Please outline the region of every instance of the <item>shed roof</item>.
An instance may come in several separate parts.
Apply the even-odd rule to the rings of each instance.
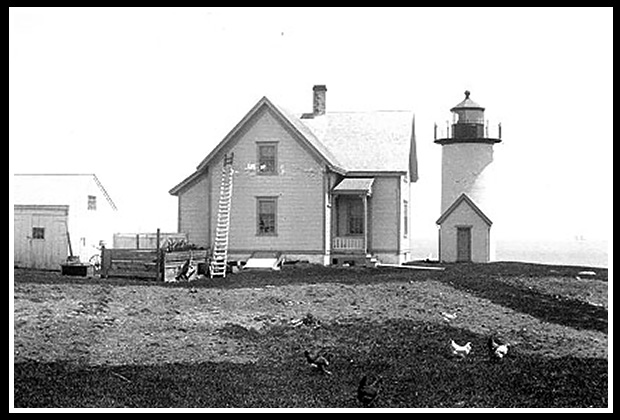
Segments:
[[[116,205],[95,174],[91,173],[75,174],[61,174],[15,174],[13,179],[14,183],[12,192],[14,204],[22,204],[26,205],[30,204],[45,205],[64,205],[69,203],[78,191],[82,191],[92,181],[99,189],[113,210],[117,209]]]
[[[489,226],[491,226],[492,222],[473,201],[472,199],[468,197],[465,193],[462,193],[446,210],[439,218],[435,223],[439,225],[443,224],[446,219],[463,203],[465,203],[470,206],[479,217]]]
[[[333,190],[336,193],[346,194],[349,193],[365,193],[370,196],[372,192],[372,186],[374,182],[374,178],[343,178],[341,182],[334,187]]]

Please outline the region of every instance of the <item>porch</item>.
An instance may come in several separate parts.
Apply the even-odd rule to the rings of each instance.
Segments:
[[[374,178],[344,178],[332,191],[333,204],[332,209],[332,229],[331,246],[332,254],[353,254],[366,256],[369,250],[370,208],[370,203]]]

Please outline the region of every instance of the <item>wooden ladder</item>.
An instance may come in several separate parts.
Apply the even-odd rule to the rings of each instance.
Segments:
[[[211,263],[210,268],[210,277],[219,276],[226,277],[227,265],[228,242],[230,223],[230,216],[233,187],[233,177],[234,173],[233,164],[233,158],[234,154],[224,155],[220,188],[220,193],[215,238]]]

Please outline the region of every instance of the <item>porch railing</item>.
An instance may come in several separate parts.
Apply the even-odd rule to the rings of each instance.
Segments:
[[[363,237],[333,237],[332,250],[365,250],[365,242]]]

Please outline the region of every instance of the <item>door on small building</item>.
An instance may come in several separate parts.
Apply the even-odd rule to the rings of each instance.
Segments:
[[[471,227],[457,227],[457,262],[470,262],[472,258],[471,257]]]
[[[68,252],[67,225],[67,206],[16,206],[14,216],[14,266],[18,267],[54,270],[60,270],[60,264],[66,261]]]

